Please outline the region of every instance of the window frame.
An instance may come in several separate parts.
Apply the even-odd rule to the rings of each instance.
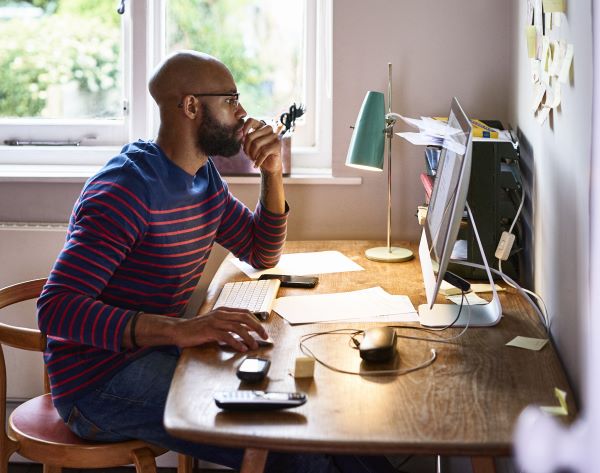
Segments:
[[[0,164],[5,165],[39,164],[44,165],[100,165],[116,154],[123,145],[136,139],[156,136],[159,122],[158,110],[147,91],[147,83],[151,73],[165,55],[164,37],[166,0],[128,1],[122,23],[122,64],[124,97],[123,101],[124,113],[123,119],[102,120],[0,119]],[[318,170],[325,173],[331,170],[331,133],[332,127],[331,58],[332,0],[307,0],[307,44],[305,72],[307,121],[314,120],[314,146],[292,146],[292,173],[302,172],[307,169]],[[80,146],[4,146],[4,139],[41,140],[75,140],[85,136],[96,138],[83,140]]]

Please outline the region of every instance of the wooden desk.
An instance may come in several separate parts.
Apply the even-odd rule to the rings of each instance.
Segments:
[[[165,411],[165,426],[173,435],[190,440],[225,446],[247,448],[242,472],[261,472],[268,450],[377,454],[404,453],[472,456],[474,472],[494,472],[493,456],[510,455],[513,427],[519,414],[528,404],[557,405],[553,390],[555,386],[567,391],[571,420],[575,410],[572,393],[553,347],[548,345],[538,353],[504,345],[515,336],[544,337],[542,326],[524,300],[516,294],[501,293],[504,317],[498,326],[491,328],[471,328],[452,345],[403,339],[398,341],[399,367],[416,365],[427,359],[431,347],[438,350],[438,360],[430,367],[399,377],[363,377],[336,373],[317,364],[314,379],[296,381],[289,373],[299,352],[298,339],[301,334],[339,327],[364,328],[367,324],[331,324],[291,326],[275,313],[265,325],[275,343],[274,347],[255,352],[272,360],[268,379],[255,387],[242,385],[235,375],[235,368],[243,356],[211,346],[184,350],[175,374]],[[280,289],[280,295],[341,292],[379,285],[392,294],[408,294],[415,306],[426,301],[418,259],[405,263],[376,263],[363,258],[364,250],[379,243],[364,241],[287,242],[286,253],[328,250],[339,250],[362,266],[365,271],[321,275],[319,284],[314,290]],[[213,391],[253,388],[277,391],[302,391],[308,393],[308,402],[299,408],[269,413],[236,413],[221,411],[213,404]],[[347,335],[319,337],[308,342],[315,353],[343,369],[357,370],[361,361],[356,350],[349,348]],[[247,278],[226,259],[210,285],[201,313],[210,310],[223,283]],[[426,336],[426,332],[402,329],[403,333]],[[459,332],[458,328],[442,332],[446,338]]]

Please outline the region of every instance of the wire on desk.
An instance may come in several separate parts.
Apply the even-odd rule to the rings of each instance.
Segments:
[[[356,337],[359,335],[364,334],[364,330],[359,330],[348,328],[341,328],[327,331],[307,333],[300,338],[299,347],[303,354],[312,358],[318,363],[327,368],[333,371],[346,374],[368,376],[385,376],[394,375],[398,376],[422,369],[431,365],[437,359],[437,353],[435,349],[430,349],[431,357],[418,365],[409,368],[388,370],[358,371],[351,371],[338,368],[317,357],[313,351],[307,346],[306,342],[311,339],[320,336],[346,334],[350,335],[349,343],[351,348],[357,349],[360,343]],[[435,332],[452,327],[459,319],[465,300],[467,304],[468,317],[464,329],[457,335],[452,337],[439,339],[419,337],[412,336],[396,333],[398,337],[423,341],[444,343],[448,343],[461,337],[469,327],[471,315],[471,311],[470,304],[463,291],[459,310],[456,317],[451,324],[441,328],[426,328],[415,326],[393,325],[387,327],[397,329],[402,328],[417,330],[422,330],[430,332]]]

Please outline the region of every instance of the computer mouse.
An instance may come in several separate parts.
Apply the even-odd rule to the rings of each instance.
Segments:
[[[396,352],[396,342],[397,338],[395,330],[390,327],[379,327],[366,330],[362,340],[359,345],[360,357],[367,361],[376,361],[380,362],[387,361],[393,358]]]

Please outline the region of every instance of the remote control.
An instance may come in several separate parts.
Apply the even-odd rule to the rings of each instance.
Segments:
[[[305,403],[307,399],[306,394],[295,392],[273,392],[242,390],[237,391],[223,392],[215,393],[214,398],[217,406],[221,409],[243,411],[272,410],[297,407]]]

